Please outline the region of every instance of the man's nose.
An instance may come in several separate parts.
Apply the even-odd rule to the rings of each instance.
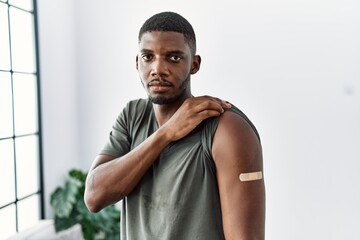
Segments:
[[[169,71],[167,62],[166,61],[161,59],[158,59],[152,63],[151,75],[160,77],[167,76],[169,75]]]

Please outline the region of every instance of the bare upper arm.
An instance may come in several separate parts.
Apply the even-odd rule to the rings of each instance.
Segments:
[[[97,155],[94,160],[91,166],[90,171],[91,171],[97,167],[102,164],[110,161],[116,158],[116,157],[110,155],[106,155],[100,154],[102,155]]]
[[[224,231],[226,239],[264,239],[265,205],[265,189],[263,179],[254,181],[242,182],[239,178],[240,173],[263,171],[262,152],[260,142],[250,125],[241,117],[233,112],[227,111],[220,118],[219,125],[214,137],[212,151],[213,156],[216,166],[222,213]]]

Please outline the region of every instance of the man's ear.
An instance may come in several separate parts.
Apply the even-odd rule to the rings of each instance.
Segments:
[[[201,58],[200,55],[195,55],[193,58],[191,70],[191,72],[189,73],[193,74],[197,73],[199,71],[201,62]]]
[[[138,55],[136,55],[136,70],[138,70]]]

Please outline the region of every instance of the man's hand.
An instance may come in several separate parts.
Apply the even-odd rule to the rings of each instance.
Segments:
[[[175,141],[182,138],[188,134],[198,125],[204,120],[211,117],[220,116],[224,111],[224,109],[230,108],[232,105],[220,99],[208,96],[202,96],[200,97],[195,97],[186,99],[179,109],[175,113],[175,114],[161,127],[165,129],[171,141]]]

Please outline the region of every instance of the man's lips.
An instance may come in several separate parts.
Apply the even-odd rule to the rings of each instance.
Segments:
[[[164,87],[172,87],[170,86],[174,85],[166,80],[153,79],[155,80],[151,80],[148,84],[149,87],[155,86]]]
[[[173,84],[165,80],[161,80],[155,79],[157,80],[153,80],[148,83],[148,87],[152,89],[152,91],[157,92],[165,92],[170,88],[174,85]]]

